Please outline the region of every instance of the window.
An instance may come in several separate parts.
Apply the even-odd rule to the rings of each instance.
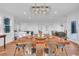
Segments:
[[[10,19],[8,18],[4,18],[4,31],[5,33],[9,33],[10,31]]]
[[[76,21],[72,21],[71,24],[71,33],[76,33],[77,32],[76,29]]]

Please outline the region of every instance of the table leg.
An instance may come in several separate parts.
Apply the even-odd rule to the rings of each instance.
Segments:
[[[4,49],[6,49],[6,35],[4,38]]]

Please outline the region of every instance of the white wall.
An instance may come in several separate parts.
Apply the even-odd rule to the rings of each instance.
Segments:
[[[74,12],[74,13],[67,16],[67,28],[68,34],[67,35],[69,39],[70,40],[78,44],[79,44],[79,12]],[[72,21],[75,20],[77,24],[76,25],[77,29],[77,33],[73,34],[71,32],[71,21]]]
[[[7,38],[6,43],[10,42],[14,40],[14,18],[10,16],[9,19],[10,17],[10,31],[11,29],[10,33],[4,33],[7,35],[6,40]]]
[[[4,26],[3,22],[4,16],[1,16],[0,19],[0,35],[4,35],[5,34],[6,36],[6,43],[8,43],[14,40],[14,31],[13,33],[14,29],[14,21],[13,17],[9,16],[6,16],[10,18],[10,31],[11,29],[10,33],[6,33],[4,31]],[[1,47],[4,43],[4,39],[2,38],[0,38],[0,45]]]

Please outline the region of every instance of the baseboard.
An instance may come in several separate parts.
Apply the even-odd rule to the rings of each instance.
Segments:
[[[76,45],[79,45],[79,44],[73,41],[69,41]]]
[[[6,42],[6,45],[14,41],[14,39],[11,40]],[[4,43],[0,45],[0,47],[3,47],[4,45]]]

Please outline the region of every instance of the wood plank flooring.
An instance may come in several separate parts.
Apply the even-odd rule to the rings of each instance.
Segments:
[[[3,47],[0,47],[0,56],[14,56],[15,46],[14,40],[13,42],[9,43],[6,45],[6,47],[5,51]],[[68,56],[79,56],[79,45],[76,44],[72,42],[70,42],[70,44],[66,46],[66,49]],[[22,50],[18,52],[17,51],[16,56],[23,56]],[[65,56],[65,54],[57,54],[60,56]],[[27,50],[26,53],[28,53]]]

